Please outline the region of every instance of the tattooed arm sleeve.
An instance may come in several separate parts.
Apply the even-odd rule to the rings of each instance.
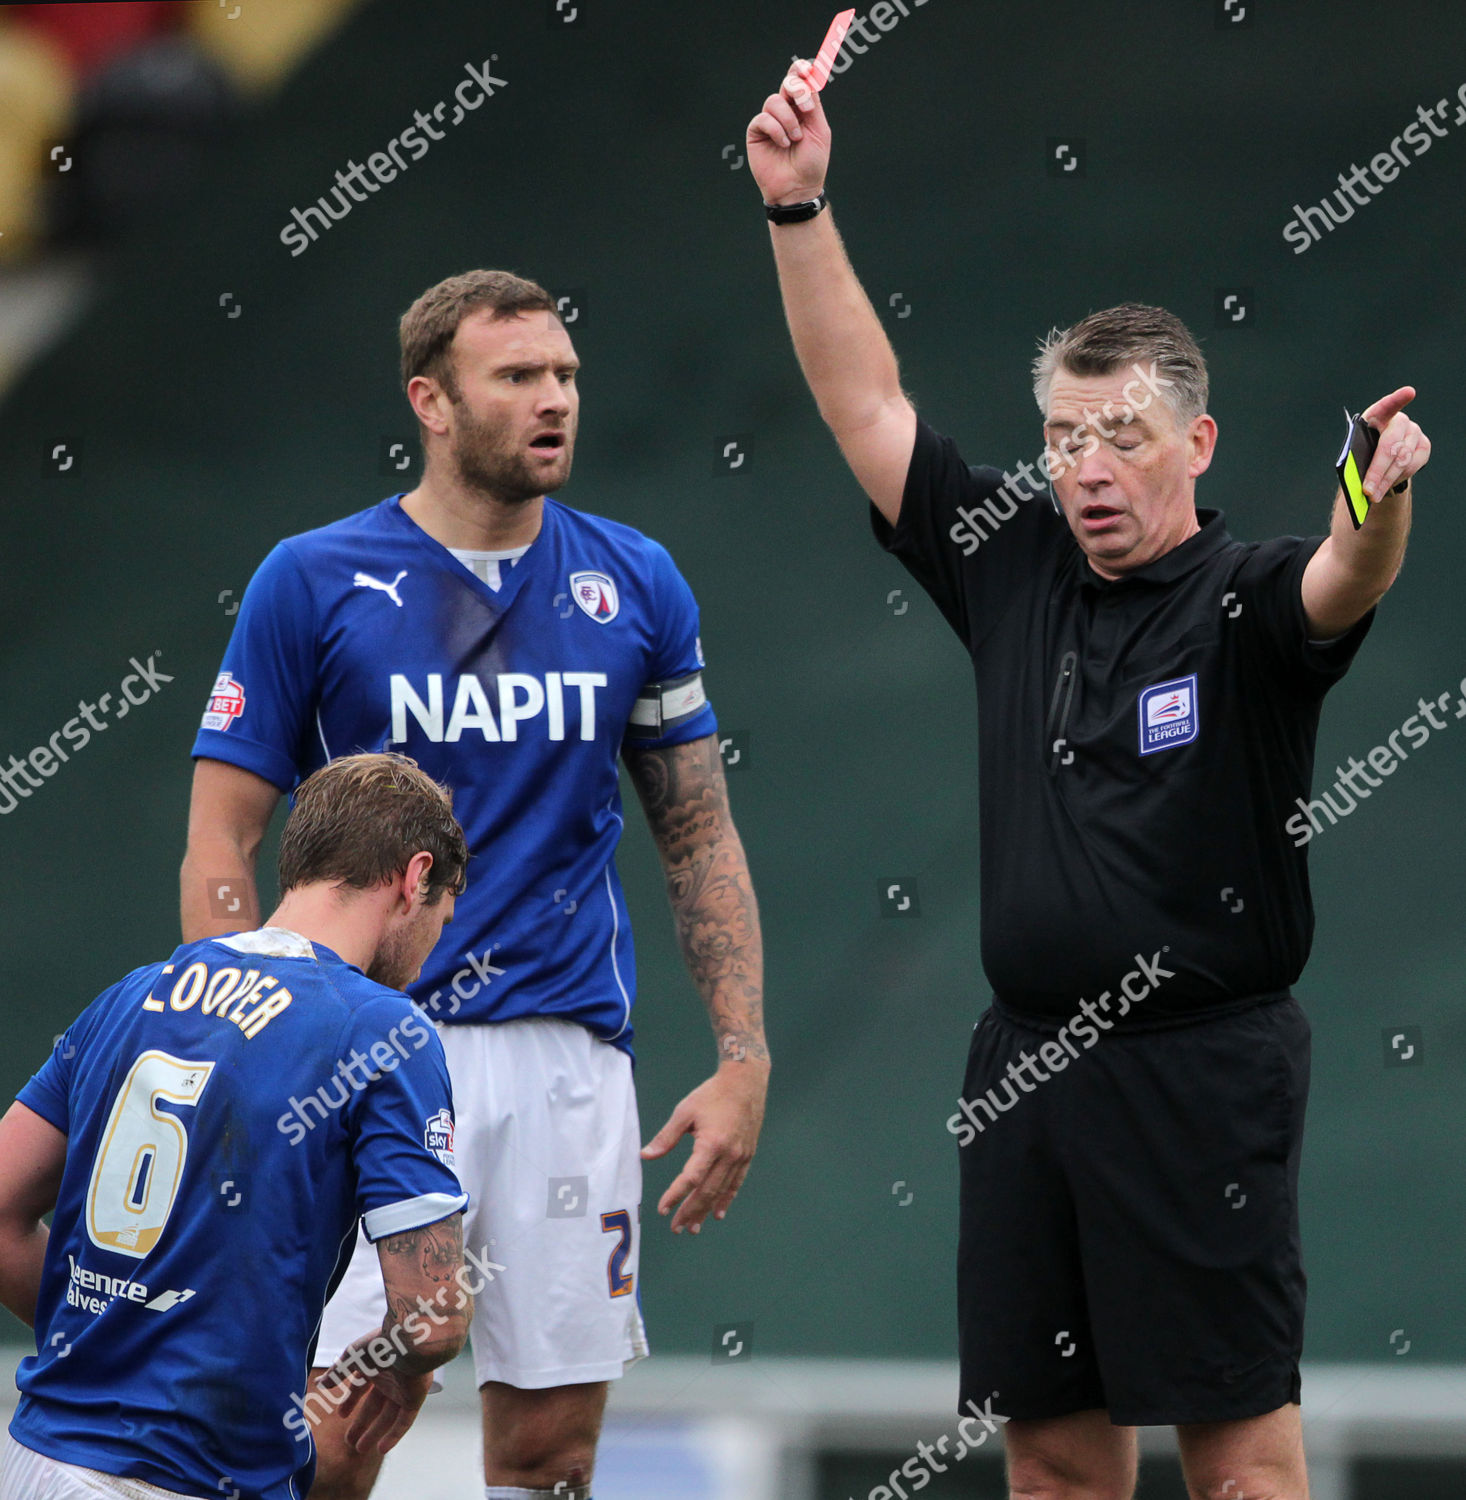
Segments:
[[[706,1003],[717,1039],[720,1061],[769,1060],[763,1028],[763,956],[758,911],[743,847],[730,815],[724,772],[715,737],[711,735],[667,748],[625,751],[625,759],[659,850],[682,951],[692,977]]]
[[[455,1357],[464,1345],[473,1308],[472,1284],[464,1269],[463,1218],[460,1212],[411,1232],[386,1236],[377,1245],[388,1305],[380,1337],[390,1342],[395,1352],[384,1360],[410,1373],[423,1374]]]

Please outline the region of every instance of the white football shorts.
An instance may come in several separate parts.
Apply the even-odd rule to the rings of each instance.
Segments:
[[[203,1500],[203,1497],[190,1497],[134,1479],[124,1478],[54,1460],[25,1447],[12,1437],[8,1437],[0,1459],[0,1500]]]
[[[493,1380],[527,1390],[617,1379],[629,1364],[649,1353],[639,1305],[641,1167],[639,1122],[630,1057],[576,1023],[538,1016],[491,1024],[439,1025],[454,1094],[456,1171],[471,1200],[464,1221],[465,1281],[476,1295],[471,1340],[478,1385]],[[327,1366],[353,1341],[380,1329],[386,1309],[378,1253],[362,1232],[346,1275],[326,1307],[314,1365]]]

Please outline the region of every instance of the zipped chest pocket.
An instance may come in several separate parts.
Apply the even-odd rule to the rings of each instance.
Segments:
[[[1065,737],[1076,685],[1078,657],[1077,652],[1069,649],[1061,658],[1058,672],[1053,685],[1045,733],[1049,774],[1054,777],[1062,766],[1072,762],[1075,753],[1068,746]]]

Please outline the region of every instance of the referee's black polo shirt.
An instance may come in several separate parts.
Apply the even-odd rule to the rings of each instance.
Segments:
[[[1163,1022],[1289,988],[1302,972],[1314,931],[1305,855],[1283,826],[1309,792],[1319,711],[1325,691],[1343,675],[1372,622],[1373,611],[1332,644],[1310,645],[1300,579],[1322,536],[1245,544],[1229,538],[1220,512],[1199,509],[1200,531],[1149,565],[1114,583],[1099,578],[1044,492],[1017,503],[999,495],[1001,473],[965,465],[953,442],[920,421],[897,526],[872,513],[876,536],[930,594],[972,655],[978,690],[982,962],[998,1000],[1011,1009],[1062,1021],[1158,951],[1171,972],[1116,1028]]]

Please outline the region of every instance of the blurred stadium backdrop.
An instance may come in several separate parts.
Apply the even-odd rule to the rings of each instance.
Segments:
[[[566,502],[635,524],[667,544],[697,593],[734,803],[764,907],[775,1084],[761,1151],[734,1213],[697,1240],[675,1239],[650,1215],[643,1253],[644,1303],[656,1354],[615,1392],[597,1492],[605,1500],[811,1500],[878,1495],[893,1470],[955,1425],[953,1108],[969,1029],[986,999],[977,957],[975,708],[964,654],[930,605],[870,541],[863,500],[819,421],[790,351],[742,133],[792,55],[819,44],[833,0],[753,0],[731,7],[641,1],[188,0],[184,3],[0,6],[0,460],[7,484],[0,614],[0,765],[26,756],[142,661],[168,678],[0,816],[5,1091],[18,1088],[71,1017],[113,978],[173,947],[193,732],[247,579],[273,542],[412,486],[413,425],[396,383],[395,318],[426,284],[474,265],[513,268],[557,292],[584,363],[581,443]],[[1408,381],[1436,454],[1420,485],[1411,555],[1355,666],[1326,703],[1315,791],[1466,674],[1461,603],[1466,92],[1466,10],[1442,0],[1137,0],[1130,5],[913,0],[869,7],[875,42],[831,83],[832,203],[921,410],[975,461],[1009,467],[1042,447],[1026,369],[1039,334],[1122,299],[1163,303],[1203,338],[1222,438],[1199,492],[1243,539],[1324,529],[1342,415]],[[1304,1400],[1317,1500],[1433,1500],[1466,1493],[1466,937],[1460,855],[1466,723],[1448,725],[1311,849],[1317,942],[1299,991],[1316,1033],[1303,1199],[1311,1298]],[[712,1060],[707,1024],[675,950],[653,848],[633,813],[620,860],[640,939],[639,1084],[648,1134]],[[280,233],[336,179],[451,94],[470,66],[503,83],[395,180],[293,254]],[[477,1495],[471,1377],[463,1361],[389,1468],[383,1496]],[[1286,226],[1420,118],[1434,110],[1430,147],[1336,226],[1284,239]],[[931,1496],[1000,1496],[995,1441],[928,1486]],[[1143,1495],[1181,1496],[1164,1433]],[[879,900],[890,879],[914,882],[918,901],[898,915]],[[653,1198],[674,1168],[647,1172]]]

